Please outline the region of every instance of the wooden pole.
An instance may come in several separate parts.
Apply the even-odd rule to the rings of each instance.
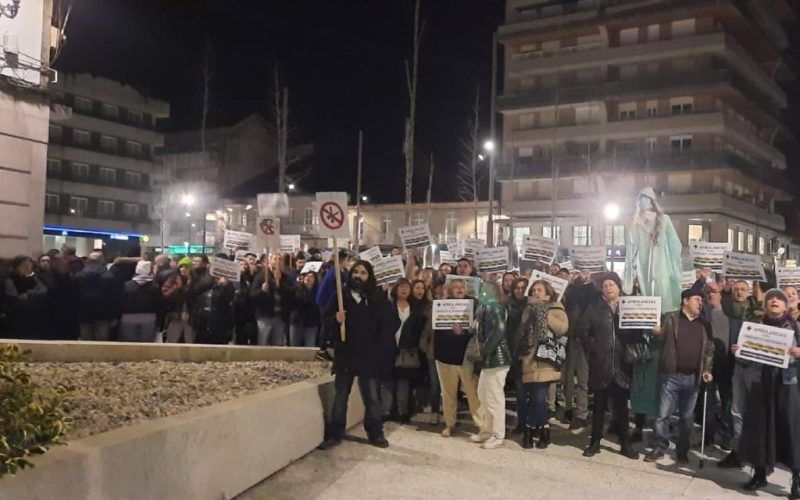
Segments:
[[[343,301],[342,284],[340,268],[340,264],[338,242],[336,237],[333,237],[335,273],[336,288],[339,312],[344,312]],[[340,335],[342,343],[346,341],[345,323],[340,323]]]

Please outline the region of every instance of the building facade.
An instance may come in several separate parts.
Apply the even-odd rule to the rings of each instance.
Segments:
[[[568,2],[540,0],[507,0],[506,21],[498,32],[505,56],[503,88],[496,105],[503,116],[503,160],[498,169],[503,213],[510,216],[508,224],[518,240],[525,233],[560,237],[562,247],[596,244],[610,245],[616,260],[624,260],[624,225],[633,213],[637,191],[652,186],[685,245],[691,240],[731,242],[735,250],[762,255],[767,261],[783,247],[784,258],[796,259],[800,250],[787,235],[785,220],[775,207],[794,198],[785,171],[787,164],[779,145],[794,139],[779,118],[788,101],[779,81],[793,76],[781,59],[789,44],[785,30],[778,20],[793,20],[793,12],[784,1],[684,0],[583,0]],[[607,209],[612,203],[621,209],[617,217]]]
[[[79,255],[84,255],[94,248],[104,248],[112,254],[124,251],[145,239],[158,238],[160,229],[153,212],[156,197],[151,180],[160,169],[153,152],[163,144],[163,135],[156,130],[156,121],[169,116],[169,104],[147,97],[129,86],[86,74],[62,74],[53,88],[52,99],[55,111],[50,123],[46,181],[44,248],[58,248],[65,243],[76,246]]]

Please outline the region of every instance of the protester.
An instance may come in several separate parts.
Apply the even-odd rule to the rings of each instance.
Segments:
[[[381,398],[383,409],[383,420],[396,420],[400,418],[405,424],[408,420],[408,413],[410,394],[410,384],[407,378],[399,381],[394,377],[394,373],[391,371],[386,374],[386,378],[381,380]],[[403,278],[395,282],[390,292],[392,307],[392,312],[398,328],[394,335],[394,345],[392,351],[392,360],[396,359],[399,349],[398,345],[401,337],[404,324],[411,315],[411,307],[410,303],[411,291],[410,283],[407,279]]]
[[[525,294],[529,283],[527,278],[516,278],[512,286],[512,296],[507,304],[506,340],[510,350],[514,354],[519,343],[522,318],[527,306],[527,298]],[[517,423],[512,433],[516,434],[523,433],[527,421],[526,417],[525,393],[522,379],[521,360],[515,355],[512,355],[509,374],[514,382],[516,394],[516,401]]]
[[[662,346],[659,374],[661,379],[661,397],[658,416],[654,430],[653,448],[645,457],[645,462],[654,462],[663,457],[669,445],[669,418],[677,410],[679,417],[679,434],[676,457],[678,463],[688,463],[688,453],[694,416],[694,410],[701,381],[709,384],[714,379],[712,374],[714,353],[714,345],[709,324],[701,318],[702,294],[692,289],[682,291],[681,295],[682,305],[681,310],[667,313],[660,328],[653,329],[654,341]]]
[[[574,434],[580,434],[587,427],[588,411],[588,393],[589,367],[582,335],[583,316],[588,307],[596,300],[599,294],[590,279],[590,272],[581,272],[567,288],[564,295],[565,308],[569,324],[566,362],[562,369],[565,404],[565,410],[563,423],[569,424],[570,431]]]
[[[284,271],[280,254],[273,254],[269,260],[269,265],[256,274],[251,287],[251,298],[253,303],[255,316],[258,328],[258,345],[286,346],[286,325],[288,324],[293,290],[292,284]]]
[[[258,341],[256,321],[255,320],[250,291],[254,277],[257,272],[256,265],[256,254],[248,253],[240,263],[240,280],[236,288],[234,299],[235,343],[241,345],[257,345]]]
[[[5,281],[5,288],[4,301],[7,320],[7,334],[10,338],[25,339],[41,339],[45,338],[47,326],[47,289],[40,279],[34,274],[34,263],[29,257],[21,255],[16,257],[11,261],[10,272]]]
[[[457,261],[456,274],[463,277],[469,277],[476,276],[475,268],[472,261],[466,258],[462,258]]]
[[[119,340],[129,342],[156,342],[156,331],[157,313],[163,306],[163,299],[159,289],[153,280],[152,269],[152,263],[142,260],[137,263],[134,278],[123,285],[123,301],[120,325]]]
[[[432,327],[432,313],[431,306],[429,306],[424,329],[421,334],[420,341],[420,351],[424,354],[428,370],[428,376],[431,412],[430,425],[440,425],[440,416],[442,396],[441,387],[434,350],[434,333]],[[447,299],[447,287],[442,283],[435,285],[433,292],[433,300],[442,300]]]
[[[236,291],[235,285],[224,277],[216,278],[210,276],[203,266],[196,269],[198,278],[192,291],[196,295],[190,317],[192,329],[195,333],[197,342],[203,344],[228,344],[233,337],[234,319],[233,302]],[[222,260],[227,257],[223,254],[215,257]]]
[[[800,318],[800,296],[798,290],[795,286],[785,286],[781,288],[787,296],[788,302],[788,311],[791,317],[794,321],[798,321]]]
[[[513,286],[517,276],[514,272],[505,272],[502,277],[502,291],[506,299],[510,299],[513,295]]]
[[[413,293],[408,297],[408,312],[403,311],[403,297],[406,293],[404,289],[408,286],[407,280],[400,279],[392,291],[392,298],[397,317],[401,322],[401,326],[395,335],[396,347],[394,358],[394,368],[392,374],[396,389],[395,406],[401,423],[408,423],[410,419],[411,407],[411,390],[422,377],[422,363],[419,349],[419,345],[422,332],[425,327],[430,306],[426,298],[417,299]],[[424,285],[423,281],[416,281],[414,285]]]
[[[309,272],[301,275],[299,285],[295,288],[292,308],[294,313],[290,327],[290,345],[296,347],[316,347],[321,321],[321,315],[316,302],[316,295],[318,290],[317,277],[315,273]]]
[[[192,270],[193,264],[191,258],[183,257],[178,261],[177,272],[168,276],[162,286],[162,294],[165,298],[166,310],[166,342],[171,343],[193,343],[195,338],[194,332],[189,322],[186,297],[192,285]]]
[[[67,261],[57,254],[50,257],[50,271],[40,279],[47,288],[47,339],[56,340],[78,340],[80,333],[80,329],[78,313],[78,301],[74,289],[74,277],[70,274]]]
[[[118,317],[121,305],[122,283],[118,281],[114,274],[107,270],[102,252],[93,251],[88,255],[85,267],[74,275],[74,286],[79,305],[80,333],[80,339],[86,341],[104,341],[111,340],[109,336],[111,321]]]

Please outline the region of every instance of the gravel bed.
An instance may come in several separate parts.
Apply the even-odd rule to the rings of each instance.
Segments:
[[[55,387],[61,383],[74,389],[74,395],[65,402],[65,411],[73,420],[68,435],[68,439],[76,439],[142,421],[176,414],[300,381],[330,374],[329,364],[317,362],[286,362],[278,361],[189,363],[185,362],[150,361],[142,362],[52,363],[28,363],[27,368],[33,380],[44,386]]]

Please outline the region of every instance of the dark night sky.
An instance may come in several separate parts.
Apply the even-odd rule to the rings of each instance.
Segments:
[[[294,142],[309,141],[315,143],[315,186],[304,180],[304,188],[323,187],[328,190],[355,190],[357,130],[364,128],[364,190],[376,201],[401,201],[403,197],[403,163],[401,151],[407,102],[403,60],[410,56],[413,20],[413,0],[237,0],[198,2],[171,0],[77,0],[67,32],[68,42],[56,66],[59,70],[87,72],[133,85],[148,94],[169,101],[172,106],[168,130],[199,128],[202,91],[200,65],[206,35],[213,49],[210,124],[228,125],[253,112],[270,113],[274,63],[278,61],[290,88],[290,121],[296,132]],[[470,111],[475,84],[480,80],[484,103],[488,102],[492,30],[503,20],[503,0],[427,0],[422,7],[425,29],[420,64],[415,199],[423,200],[427,183],[427,155],[432,153],[437,161],[434,199],[452,198],[454,189],[448,181],[453,178],[460,152],[458,143]],[[488,107],[483,108],[482,121],[488,123]]]

